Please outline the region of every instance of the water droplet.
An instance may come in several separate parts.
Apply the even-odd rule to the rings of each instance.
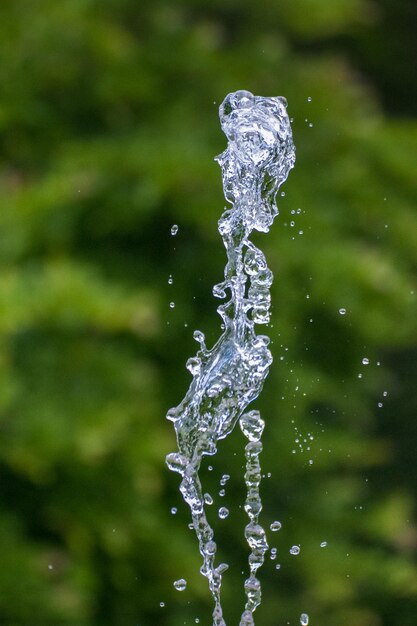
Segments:
[[[341,315],[345,315],[346,313],[346,308],[339,308],[339,314]]]
[[[303,626],[308,626],[309,622],[309,617],[306,613],[302,613],[300,617],[300,625]]]
[[[224,497],[225,495],[225,490],[223,489],[222,488],[219,492],[219,496]]]
[[[48,568],[49,570],[53,570],[53,565],[52,564],[48,564]]]
[[[217,549],[217,546],[215,542],[213,541],[208,541],[204,547],[204,550],[207,555],[211,556],[215,554]]]
[[[312,101],[312,97],[308,96],[310,97],[307,97],[307,102],[311,102]]]
[[[212,496],[208,493],[206,493],[205,492],[204,497],[205,504],[210,505],[212,505],[213,504],[213,500]]]
[[[255,442],[259,441],[262,435],[264,429],[265,423],[261,417],[259,411],[253,410],[249,412],[244,414],[240,419],[240,426],[243,433],[251,442]]]
[[[293,545],[290,549],[289,551],[291,555],[299,555],[300,553],[300,547],[297,545]]]
[[[278,570],[281,568],[281,564],[277,563],[275,566],[275,569]]]
[[[193,336],[194,340],[198,342],[203,347],[205,343],[205,337],[204,333],[198,330],[195,330],[193,334]]]
[[[382,408],[383,407],[383,403],[382,402],[378,402],[378,408]]]
[[[369,359],[366,357],[365,356],[362,360],[362,364],[364,365],[368,365],[369,363]]]
[[[159,605],[161,608],[165,607],[165,602],[160,602]]]
[[[309,128],[313,128],[313,123],[311,122],[308,124]]]
[[[175,308],[175,304],[174,302],[170,302],[169,305],[169,306],[171,309]]]
[[[322,548],[327,547],[327,541],[323,541],[320,543],[320,547]]]
[[[226,474],[225,474],[221,477],[220,481],[220,485],[223,486],[227,483],[228,480],[230,480],[230,475]]]
[[[172,507],[171,510],[171,514],[174,515],[177,513],[177,509],[176,507]]]
[[[171,285],[173,284],[173,277],[171,276],[169,276],[168,280],[168,284]]]
[[[187,585],[187,581],[184,579],[182,578],[175,581],[174,581],[173,585],[177,591],[183,591],[185,590]]]
[[[387,397],[388,393],[389,392],[385,391],[383,393],[383,397]]]
[[[174,224],[171,228],[171,235],[174,236],[178,233],[179,228],[178,225]]]
[[[221,507],[218,511],[218,515],[220,519],[225,519],[227,518],[229,514],[229,510],[225,507]]]
[[[275,521],[271,523],[270,527],[271,531],[276,532],[280,530],[282,526],[281,522],[277,521]]]

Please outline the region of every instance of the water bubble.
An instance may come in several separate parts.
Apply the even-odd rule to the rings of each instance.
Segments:
[[[299,555],[300,553],[300,547],[297,545],[293,545],[290,549],[289,551],[291,555]]]
[[[281,564],[277,563],[275,566],[275,569],[278,570],[281,568]]]
[[[271,548],[270,554],[270,558],[271,560],[275,560],[277,556],[277,548]]]
[[[218,515],[220,519],[225,519],[227,518],[229,514],[229,510],[225,507],[221,507],[218,511]]]
[[[312,97],[308,96],[310,97],[307,97],[307,102],[311,102],[312,101]]]
[[[168,284],[171,285],[173,284],[173,277],[170,275],[168,279]]]
[[[224,497],[226,492],[224,491],[226,490],[222,489],[219,492],[219,496],[222,497]]]
[[[165,602],[161,601],[159,604],[159,605],[161,608],[165,607]]]
[[[174,236],[178,233],[179,228],[178,225],[174,224],[171,228],[171,235]]]
[[[383,407],[383,403],[382,402],[378,402],[378,408],[382,408]]]
[[[177,591],[183,591],[185,590],[187,585],[187,581],[184,579],[182,578],[175,581],[174,581],[173,585]]]
[[[383,391],[383,397],[387,397],[388,393],[387,391]]]
[[[368,365],[369,363],[369,359],[366,357],[365,356],[362,360],[362,364],[364,365]]]
[[[300,625],[303,626],[308,626],[309,622],[309,618],[308,614],[304,613],[300,615]]]
[[[322,548],[327,547],[327,541],[323,541],[320,543],[320,547]]]
[[[346,313],[346,308],[339,308],[339,314],[341,315],[345,315]]]
[[[270,527],[271,531],[276,532],[280,530],[282,526],[281,522],[277,521],[275,521],[271,523]]]
[[[313,128],[313,123],[311,122],[308,124],[309,128]]]
[[[171,510],[171,514],[174,515],[177,513],[177,509],[176,507],[172,507]]]
[[[175,308],[175,304],[174,302],[170,302],[169,305],[169,306],[171,309]]]

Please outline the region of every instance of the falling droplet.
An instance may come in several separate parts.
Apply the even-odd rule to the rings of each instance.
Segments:
[[[340,308],[339,310],[339,314],[341,315],[345,315],[346,313],[346,308]]]
[[[271,531],[276,532],[280,530],[282,526],[281,522],[277,521],[275,521],[271,523],[270,527]]]
[[[171,510],[171,514],[174,515],[177,513],[177,509],[176,507],[172,507]]]
[[[213,499],[212,497],[209,493],[205,493],[204,496],[204,500],[205,504],[210,505],[214,504],[213,503]]]
[[[310,97],[307,97],[307,102],[311,102],[312,101],[312,97],[308,96]]]
[[[178,233],[179,228],[178,225],[174,224],[171,228],[171,235],[174,236]]]
[[[300,547],[297,545],[293,545],[290,549],[289,551],[291,555],[299,555],[300,553]]]
[[[225,507],[221,507],[218,512],[218,515],[220,519],[225,519],[227,518],[229,514],[229,510]]]
[[[181,579],[174,581],[173,585],[177,591],[183,591],[185,590],[187,585],[187,581],[185,579],[181,578]]]
[[[264,420],[261,417],[259,411],[253,410],[243,415],[240,419],[240,426],[243,433],[251,442],[255,442],[260,440],[265,424]]]
[[[175,308],[175,304],[174,302],[170,302],[169,305],[169,306],[171,309]]]
[[[369,359],[365,357],[362,360],[362,364],[364,365],[368,365],[369,363]]]
[[[322,548],[327,547],[327,541],[323,541],[320,543],[320,547]]]
[[[308,614],[304,613],[300,615],[300,625],[303,626],[308,626],[309,622],[309,618]]]

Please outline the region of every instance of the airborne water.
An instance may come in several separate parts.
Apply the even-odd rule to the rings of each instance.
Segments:
[[[259,457],[262,450],[261,436],[265,424],[258,410],[244,411],[260,392],[272,361],[268,336],[255,334],[255,325],[269,323],[270,315],[272,273],[268,268],[264,254],[249,239],[252,230],[268,232],[278,211],[275,202],[276,193],[294,165],[295,153],[285,99],[278,97],[258,97],[247,91],[238,91],[227,96],[220,107],[220,122],[228,141],[227,149],[216,159],[221,166],[225,199],[232,205],[224,211],[218,223],[219,231],[226,249],[227,259],[223,281],[213,287],[213,294],[220,299],[230,298],[217,309],[223,321],[224,331],[214,346],[208,350],[203,332],[195,331],[194,338],[200,345],[197,355],[186,362],[193,379],[182,402],[168,412],[167,418],[173,421],[179,450],[167,456],[167,466],[181,475],[180,490],[185,501],[189,505],[203,563],[200,571],[207,578],[214,603],[213,626],[225,626],[220,597],[222,577],[228,566],[224,563],[216,564],[217,545],[205,512],[206,501],[198,475],[203,455],[215,455],[218,441],[230,434],[238,420],[248,442],[245,449],[247,495],[244,507],[249,519],[244,533],[249,546],[249,575],[245,583],[246,603],[239,626],[254,625],[253,613],[261,601],[261,587],[256,573],[264,561],[268,546],[265,532],[258,520],[262,506],[259,491],[261,476]]]

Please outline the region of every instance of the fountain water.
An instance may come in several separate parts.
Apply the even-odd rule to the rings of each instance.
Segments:
[[[257,410],[245,411],[246,407],[259,395],[273,357],[268,349],[269,337],[255,334],[255,324],[268,324],[270,317],[270,288],[273,276],[267,266],[265,256],[248,238],[253,230],[267,232],[278,212],[275,202],[276,193],[294,165],[295,153],[285,99],[278,97],[259,97],[242,90],[228,95],[220,107],[220,122],[228,141],[227,149],[216,158],[222,169],[224,194],[231,207],[225,210],[219,221],[219,228],[227,253],[224,281],[214,286],[213,294],[222,300],[230,290],[230,299],[216,309],[223,320],[223,333],[215,345],[207,349],[203,332],[195,331],[194,337],[200,346],[196,356],[186,361],[193,378],[183,401],[168,412],[167,418],[173,421],[179,450],[166,456],[168,468],[181,474],[180,492],[189,506],[203,561],[200,572],[207,578],[214,601],[213,626],[225,626],[220,599],[222,577],[228,564],[214,564],[217,550],[213,531],[206,517],[204,497],[199,476],[202,456],[216,454],[218,440],[229,435],[238,420],[248,442],[245,449],[246,463],[245,483],[248,490],[244,508],[250,520],[245,529],[245,536],[249,545],[249,576],[245,582],[246,604],[239,626],[253,626],[253,613],[261,601],[261,586],[256,574],[263,562],[268,546],[265,532],[258,520],[262,506],[259,491],[261,476],[259,457],[262,450],[261,437],[265,423]]]

